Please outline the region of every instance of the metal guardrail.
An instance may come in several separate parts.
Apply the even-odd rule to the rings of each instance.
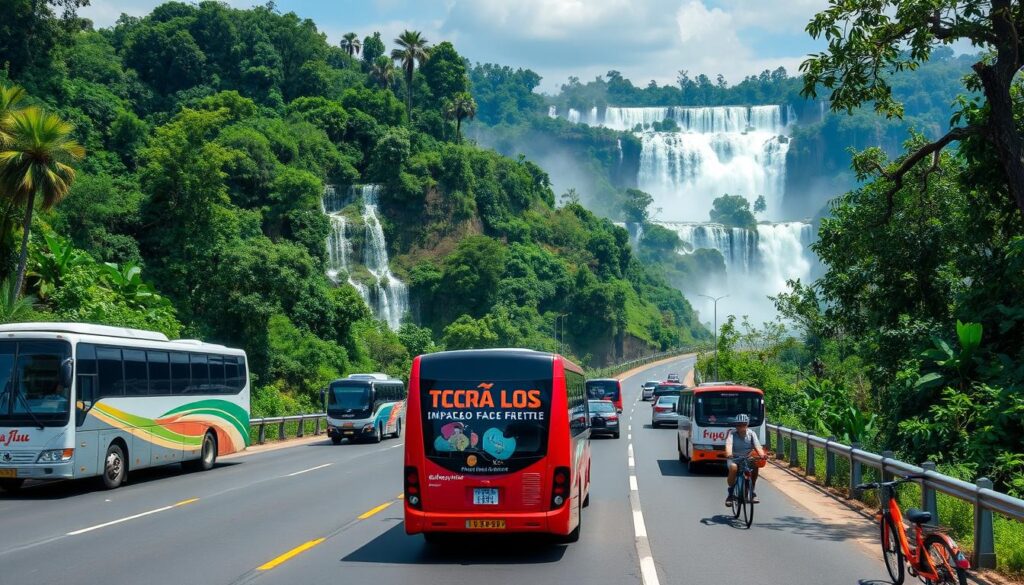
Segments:
[[[258,418],[250,419],[249,423],[251,427],[258,427],[258,433],[257,444],[264,444],[266,441],[266,429],[268,425],[278,424],[277,440],[286,440],[285,424],[289,422],[298,422],[296,438],[300,438],[304,436],[305,426],[305,422],[309,420],[315,420],[314,435],[321,435],[321,421],[326,419],[326,413],[307,414],[275,417]]]
[[[926,462],[918,466],[894,459],[891,450],[878,454],[862,450],[860,444],[845,445],[836,441],[834,436],[828,439],[781,426],[767,424],[766,447],[771,449],[773,432],[775,436],[775,451],[777,459],[789,461],[790,467],[800,466],[798,442],[806,446],[805,475],[816,477],[814,448],[825,449],[826,470],[824,482],[826,486],[831,484],[836,475],[835,457],[839,456],[850,461],[849,498],[860,496],[855,486],[862,484],[863,466],[879,470],[883,482],[896,476],[904,477],[920,475],[925,478],[917,481],[921,487],[921,508],[931,513],[933,526],[940,523],[936,498],[937,491],[973,504],[975,543],[972,564],[980,568],[996,568],[996,560],[993,521],[993,512],[1024,522],[1024,500],[994,491],[992,481],[983,477],[972,483],[936,472],[936,463]],[[788,454],[784,448],[786,436],[789,440]]]
[[[593,378],[614,376],[619,373],[669,357],[690,353],[696,353],[702,350],[706,346],[686,346],[661,352],[640,358],[638,358],[621,363],[590,371],[588,377]]]

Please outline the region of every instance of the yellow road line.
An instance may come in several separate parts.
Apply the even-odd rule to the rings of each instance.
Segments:
[[[399,495],[398,493],[397,499],[403,499],[404,497],[404,493],[400,493]]]
[[[195,502],[199,500],[201,498],[190,498],[192,499],[187,499],[174,504],[175,507],[178,507],[190,504]]]
[[[390,506],[393,502],[389,501],[374,508],[357,517],[360,520],[364,520],[376,514]]]
[[[298,555],[324,542],[325,538],[319,538],[305,543],[293,549],[258,567],[257,570],[262,571],[270,570]]]

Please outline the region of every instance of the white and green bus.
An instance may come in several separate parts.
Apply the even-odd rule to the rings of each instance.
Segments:
[[[368,374],[351,374],[346,378],[333,381],[325,390],[328,434],[334,444],[340,444],[342,440],[379,442],[387,437],[400,438],[407,394],[404,382],[380,373]]]
[[[0,490],[18,490],[25,480],[71,479],[100,476],[107,489],[122,485],[129,471],[179,462],[189,469],[204,470],[212,468],[218,455],[244,450],[249,443],[250,388],[245,351],[193,340],[170,340],[161,333],[125,328],[69,323],[27,323],[0,325]]]

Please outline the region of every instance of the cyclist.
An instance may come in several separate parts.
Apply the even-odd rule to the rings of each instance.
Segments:
[[[734,420],[735,428],[728,431],[726,437],[725,451],[728,468],[728,495],[725,505],[730,507],[734,501],[733,489],[737,480],[738,466],[737,461],[749,457],[754,453],[761,457],[765,457],[765,452],[758,439],[756,433],[749,429],[749,416],[745,414],[738,414]],[[754,489],[758,476],[759,467],[753,466],[751,477],[753,500],[754,504],[760,503]]]

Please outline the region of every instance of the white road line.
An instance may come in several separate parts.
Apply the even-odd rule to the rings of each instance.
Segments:
[[[627,440],[631,440],[631,433],[629,434],[627,434]]]
[[[332,463],[327,463],[307,469],[288,474],[284,477],[291,477],[295,476],[320,469],[327,467],[332,465]]]
[[[628,464],[629,468],[635,468],[635,461],[634,457],[630,456],[628,459]]]
[[[66,536],[74,536],[86,533],[103,528],[115,525],[132,520],[151,515],[170,510],[179,507],[190,504],[198,500],[198,498],[192,498],[167,506],[126,517],[89,527],[66,533]]]
[[[633,447],[631,443],[629,444],[628,445],[628,455],[629,457],[633,457],[634,455]]]
[[[633,519],[636,549],[639,560],[642,580],[643,585],[660,585],[647,533],[639,498],[639,490],[636,475],[631,473],[629,477],[630,487],[630,501]],[[631,442],[628,448],[631,461],[633,448]]]

